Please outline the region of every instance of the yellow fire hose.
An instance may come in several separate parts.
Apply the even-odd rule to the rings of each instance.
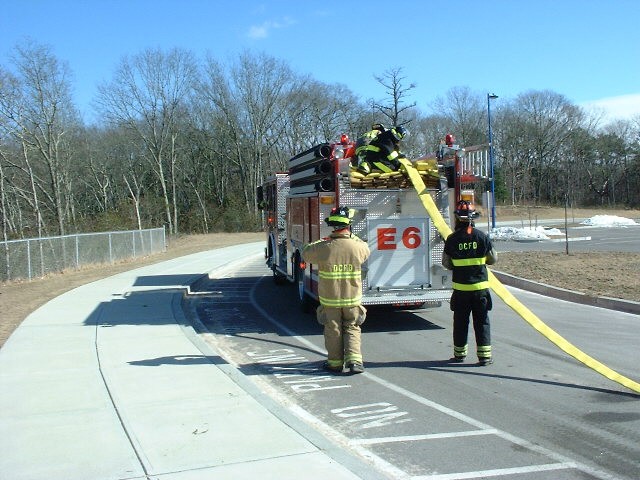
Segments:
[[[618,383],[635,392],[640,393],[640,384],[618,373],[582,351],[569,342],[543,322],[532,312],[512,295],[489,269],[489,282],[492,290],[513,310],[535,329],[562,350],[596,372]],[[445,221],[426,188],[420,175],[410,161],[406,159],[400,159],[429,216],[442,237],[446,239],[452,232],[450,227]]]

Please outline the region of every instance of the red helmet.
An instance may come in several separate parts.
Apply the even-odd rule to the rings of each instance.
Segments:
[[[456,208],[454,212],[455,215],[458,220],[467,222],[473,220],[477,216],[475,208],[473,204],[469,201],[461,200],[456,204]]]
[[[445,137],[445,142],[447,146],[451,147],[454,145],[455,141],[455,136],[451,134],[447,134]]]

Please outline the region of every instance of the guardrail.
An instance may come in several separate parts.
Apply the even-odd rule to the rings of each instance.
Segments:
[[[5,241],[0,241],[0,281],[28,280],[69,269],[78,269],[84,265],[110,263],[131,258],[143,257],[151,254],[166,251],[165,228],[80,234]]]

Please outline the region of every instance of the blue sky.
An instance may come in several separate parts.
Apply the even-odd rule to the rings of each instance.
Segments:
[[[138,54],[148,47],[189,49],[202,59],[207,51],[224,62],[246,49],[267,54],[286,61],[295,71],[328,83],[343,83],[364,100],[384,98],[384,89],[373,77],[400,66],[407,82],[417,84],[410,97],[427,113],[433,100],[453,87],[464,86],[483,95],[490,91],[507,100],[530,90],[552,90],[583,106],[595,103],[622,117],[640,114],[640,0],[405,0],[394,2],[375,0],[268,0],[207,1],[203,0],[0,0],[0,64],[6,65],[14,45],[26,37],[52,47],[54,55],[68,63],[74,73],[75,101],[86,117],[91,117],[91,102],[100,83],[110,80],[122,56]]]

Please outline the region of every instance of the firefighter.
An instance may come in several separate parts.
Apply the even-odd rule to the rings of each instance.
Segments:
[[[397,126],[382,132],[372,139],[369,144],[363,147],[360,157],[362,160],[359,167],[359,171],[364,174],[367,174],[374,170],[384,173],[400,170],[401,165],[398,159],[405,156],[400,151],[399,145],[400,141],[407,137],[409,133],[405,127],[401,126]]]
[[[371,125],[371,130],[366,132],[359,137],[356,142],[355,149],[355,156],[356,164],[355,166],[359,167],[362,163],[364,159],[364,153],[367,147],[373,139],[386,130],[386,128],[383,124],[379,123],[375,123]]]
[[[455,211],[455,230],[446,240],[442,260],[443,267],[453,271],[452,283],[453,291],[450,302],[450,307],[453,312],[453,330],[454,356],[451,360],[455,362],[463,362],[468,352],[467,342],[470,317],[472,315],[476,342],[477,354],[479,365],[493,364],[489,316],[488,312],[492,307],[486,264],[493,265],[497,260],[497,255],[487,234],[474,228],[475,209],[472,203],[465,201],[458,201]]]
[[[306,245],[303,251],[304,261],[316,265],[318,269],[318,294],[320,304],[317,309],[317,321],[324,326],[324,338],[328,356],[323,368],[329,371],[339,373],[343,372],[345,365],[351,374],[363,373],[364,369],[361,348],[361,326],[366,316],[366,310],[361,304],[362,288],[361,267],[370,254],[369,245],[351,233],[351,223],[354,211],[344,206],[332,209],[325,222],[334,229],[329,237]]]

